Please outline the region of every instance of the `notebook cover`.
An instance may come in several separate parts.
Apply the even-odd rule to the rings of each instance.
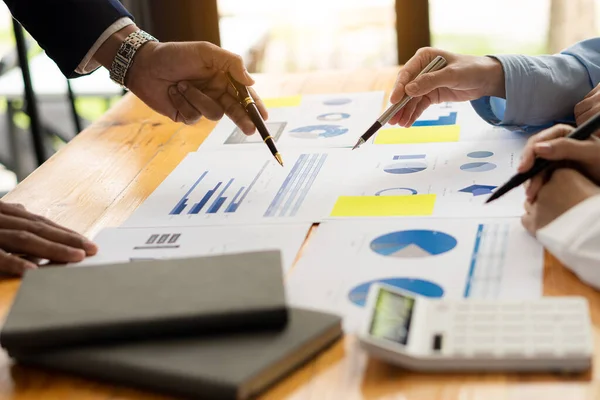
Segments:
[[[17,358],[23,364],[58,370],[119,384],[124,384],[190,398],[207,399],[244,399],[257,395],[307,361],[342,336],[341,320],[338,316],[300,309],[290,309],[289,322],[283,330],[221,335],[192,338],[166,339],[124,344],[77,348],[36,355],[30,354]]]
[[[34,270],[26,273],[0,335],[0,344],[12,354],[72,345],[93,344],[110,341],[178,334],[192,334],[253,329],[280,329],[288,322],[280,254],[278,250],[217,256],[169,260],[157,260],[100,266],[64,268],[59,267]]]

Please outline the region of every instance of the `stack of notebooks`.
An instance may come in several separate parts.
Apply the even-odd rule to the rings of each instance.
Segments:
[[[114,383],[125,384],[192,398],[221,399],[244,399],[259,394],[336,341],[342,334],[340,318],[329,314],[286,307],[280,252],[259,252],[191,259],[146,261],[117,265],[74,268],[51,268],[35,270],[26,274],[0,335],[0,343],[16,361],[22,364],[69,372]]]

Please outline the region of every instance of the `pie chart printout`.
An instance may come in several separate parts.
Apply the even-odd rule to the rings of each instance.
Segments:
[[[380,283],[385,284],[423,296],[434,298],[442,297],[444,293],[444,289],[436,283],[427,280],[407,278],[387,278],[363,283],[351,289],[348,295],[349,301],[360,307],[364,307],[366,303],[368,293],[371,285],[375,283]]]
[[[377,254],[388,257],[407,258],[416,258],[433,256],[445,253],[455,248],[457,244],[457,240],[452,236],[439,231],[425,230],[407,230],[403,231],[392,232],[378,237],[371,241],[370,245],[370,249]]]
[[[496,168],[496,164],[491,163],[487,162],[472,162],[474,163],[469,163],[461,165],[460,169],[464,171],[471,172],[485,172],[490,171]]]
[[[427,169],[427,164],[423,162],[419,161],[406,161],[404,162],[396,163],[388,165],[384,168],[384,172],[392,174],[410,174],[420,172]]]

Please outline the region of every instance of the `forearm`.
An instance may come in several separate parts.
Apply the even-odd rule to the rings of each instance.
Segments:
[[[59,1],[37,0],[4,0],[13,15],[38,42],[47,53],[58,65],[63,73],[70,78],[78,75],[75,71],[87,53],[104,31],[116,21],[124,17],[133,18],[117,0],[63,0]]]

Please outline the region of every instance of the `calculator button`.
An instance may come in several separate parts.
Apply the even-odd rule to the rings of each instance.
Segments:
[[[538,344],[543,345],[550,343],[554,343],[555,339],[555,336],[551,335],[536,335],[536,336],[532,338],[532,342],[536,345]]]
[[[515,304],[505,304],[501,306],[501,311],[506,312],[515,312],[522,313],[524,308],[523,309],[523,304],[517,303],[513,303]]]
[[[470,330],[471,330],[473,334],[478,334],[483,333],[494,332],[500,329],[500,327],[495,324],[487,324],[475,323],[471,325]]]
[[[533,326],[533,330],[535,333],[554,332],[554,325],[544,324],[536,324],[534,325]]]
[[[502,342],[508,345],[509,344],[519,344],[521,345],[526,342],[526,338],[522,336],[516,335],[503,335],[501,338]]]
[[[432,347],[434,351],[441,351],[443,342],[443,338],[442,334],[436,334],[433,336]]]

